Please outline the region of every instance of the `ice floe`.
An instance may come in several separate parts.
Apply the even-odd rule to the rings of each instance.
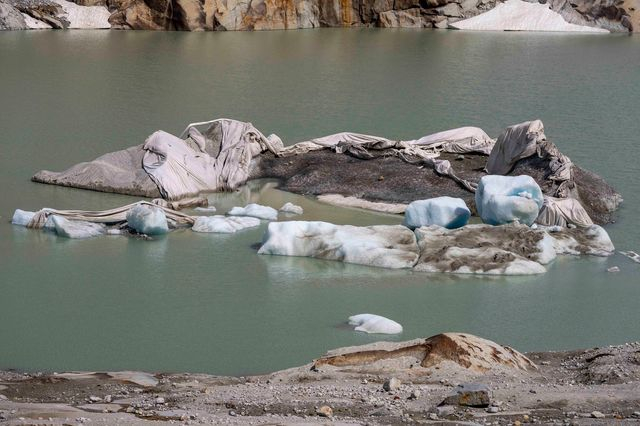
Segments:
[[[402,325],[394,321],[379,315],[369,314],[357,314],[359,315],[350,316],[348,320],[350,325],[356,326],[354,330],[368,333],[385,334],[400,334],[403,330]]]
[[[309,221],[290,221],[288,222],[270,222],[264,238],[264,243],[257,253],[279,255],[312,257],[387,268],[409,268],[414,265],[418,257],[418,252],[415,235],[406,227],[399,225],[384,225],[364,227],[345,225],[337,225],[325,222]]]
[[[277,220],[278,216],[278,211],[271,207],[252,203],[242,207],[233,207],[228,213],[228,215],[237,216],[248,216],[266,220]]]
[[[193,231],[203,233],[233,233],[246,228],[256,227],[260,225],[260,221],[258,218],[250,217],[227,217],[219,215],[213,216],[198,216],[192,228]]]
[[[50,216],[55,228],[55,232],[60,236],[75,239],[80,239],[89,238],[105,234],[106,232],[106,227],[102,224],[83,221],[69,220],[61,216],[54,215]]]

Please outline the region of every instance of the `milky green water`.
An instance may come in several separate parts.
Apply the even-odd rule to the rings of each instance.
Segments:
[[[507,125],[535,118],[544,120],[547,135],[575,162],[604,176],[626,198],[618,223],[607,227],[618,249],[639,250],[637,175],[639,171],[640,36],[327,29],[289,32],[223,33],[176,33],[76,31],[0,33],[0,347],[0,368],[64,370],[130,369],[241,374],[264,372],[302,364],[334,347],[367,343],[381,338],[356,333],[342,326],[348,315],[367,312],[385,315],[404,324],[404,334],[389,339],[403,340],[448,331],[466,331],[525,350],[550,350],[611,344],[640,339],[640,266],[617,254],[609,259],[558,259],[543,277],[485,278],[391,271],[310,259],[258,256],[254,245],[261,241],[265,226],[233,235],[203,235],[184,230],[150,241],[113,237],[77,241],[9,225],[14,209],[64,208],[101,209],[132,202],[134,198],[30,183],[29,176],[41,169],[60,170],[110,151],[141,143],[156,128],[177,133],[189,122],[224,117],[250,121],[265,133],[275,132],[289,142],[346,130],[407,139],[462,125],[480,126],[495,137]],[[251,200],[277,207],[290,200],[306,208],[302,219],[365,225],[400,222],[399,218],[328,206],[265,186],[255,185],[236,194],[211,195],[211,201],[222,211]],[[620,266],[618,274],[606,273],[607,266]]]

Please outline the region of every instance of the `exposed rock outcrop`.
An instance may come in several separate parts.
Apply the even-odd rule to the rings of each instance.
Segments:
[[[4,2],[0,2],[0,30],[22,30],[28,28],[24,18],[18,9],[17,9],[11,5]]]
[[[527,371],[536,370],[536,365],[525,356],[513,349],[473,335],[458,333],[445,333],[436,335],[426,339],[419,339],[402,342],[379,342],[361,346],[342,348],[330,351],[324,356],[314,361],[312,368],[317,369],[327,366],[340,367],[366,366],[369,370],[382,369],[407,370],[417,365],[423,368],[430,368],[454,364],[457,368],[461,368],[481,373],[498,368]]]
[[[110,21],[114,28],[132,29],[209,30],[261,30],[329,27],[363,27],[446,28],[452,23],[490,10],[501,2],[494,0],[395,0],[235,0],[126,0],[117,5]],[[613,31],[630,31],[633,25],[627,9],[621,0],[580,1],[550,0],[548,6],[571,24],[603,28]],[[527,0],[534,3],[538,0]]]

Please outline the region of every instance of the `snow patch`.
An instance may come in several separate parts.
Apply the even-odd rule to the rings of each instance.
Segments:
[[[44,22],[34,18],[27,14],[23,13],[22,14],[24,18],[28,29],[52,29],[51,25],[48,24]]]
[[[64,16],[70,23],[68,28],[73,29],[109,29],[111,26],[108,21],[111,14],[105,6],[80,6],[74,3],[64,0],[52,0],[61,6],[64,11]]]
[[[606,29],[577,25],[569,23],[558,13],[550,9],[549,4],[531,3],[520,0],[509,0],[504,3],[499,4],[491,10],[471,18],[450,24],[451,28],[463,30],[508,31],[539,31],[562,32],[576,32],[609,33]]]

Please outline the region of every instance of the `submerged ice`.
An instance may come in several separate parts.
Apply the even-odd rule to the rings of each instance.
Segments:
[[[252,203],[242,207],[233,207],[228,213],[228,215],[237,216],[247,216],[265,220],[277,220],[278,216],[278,211],[271,207]]]

